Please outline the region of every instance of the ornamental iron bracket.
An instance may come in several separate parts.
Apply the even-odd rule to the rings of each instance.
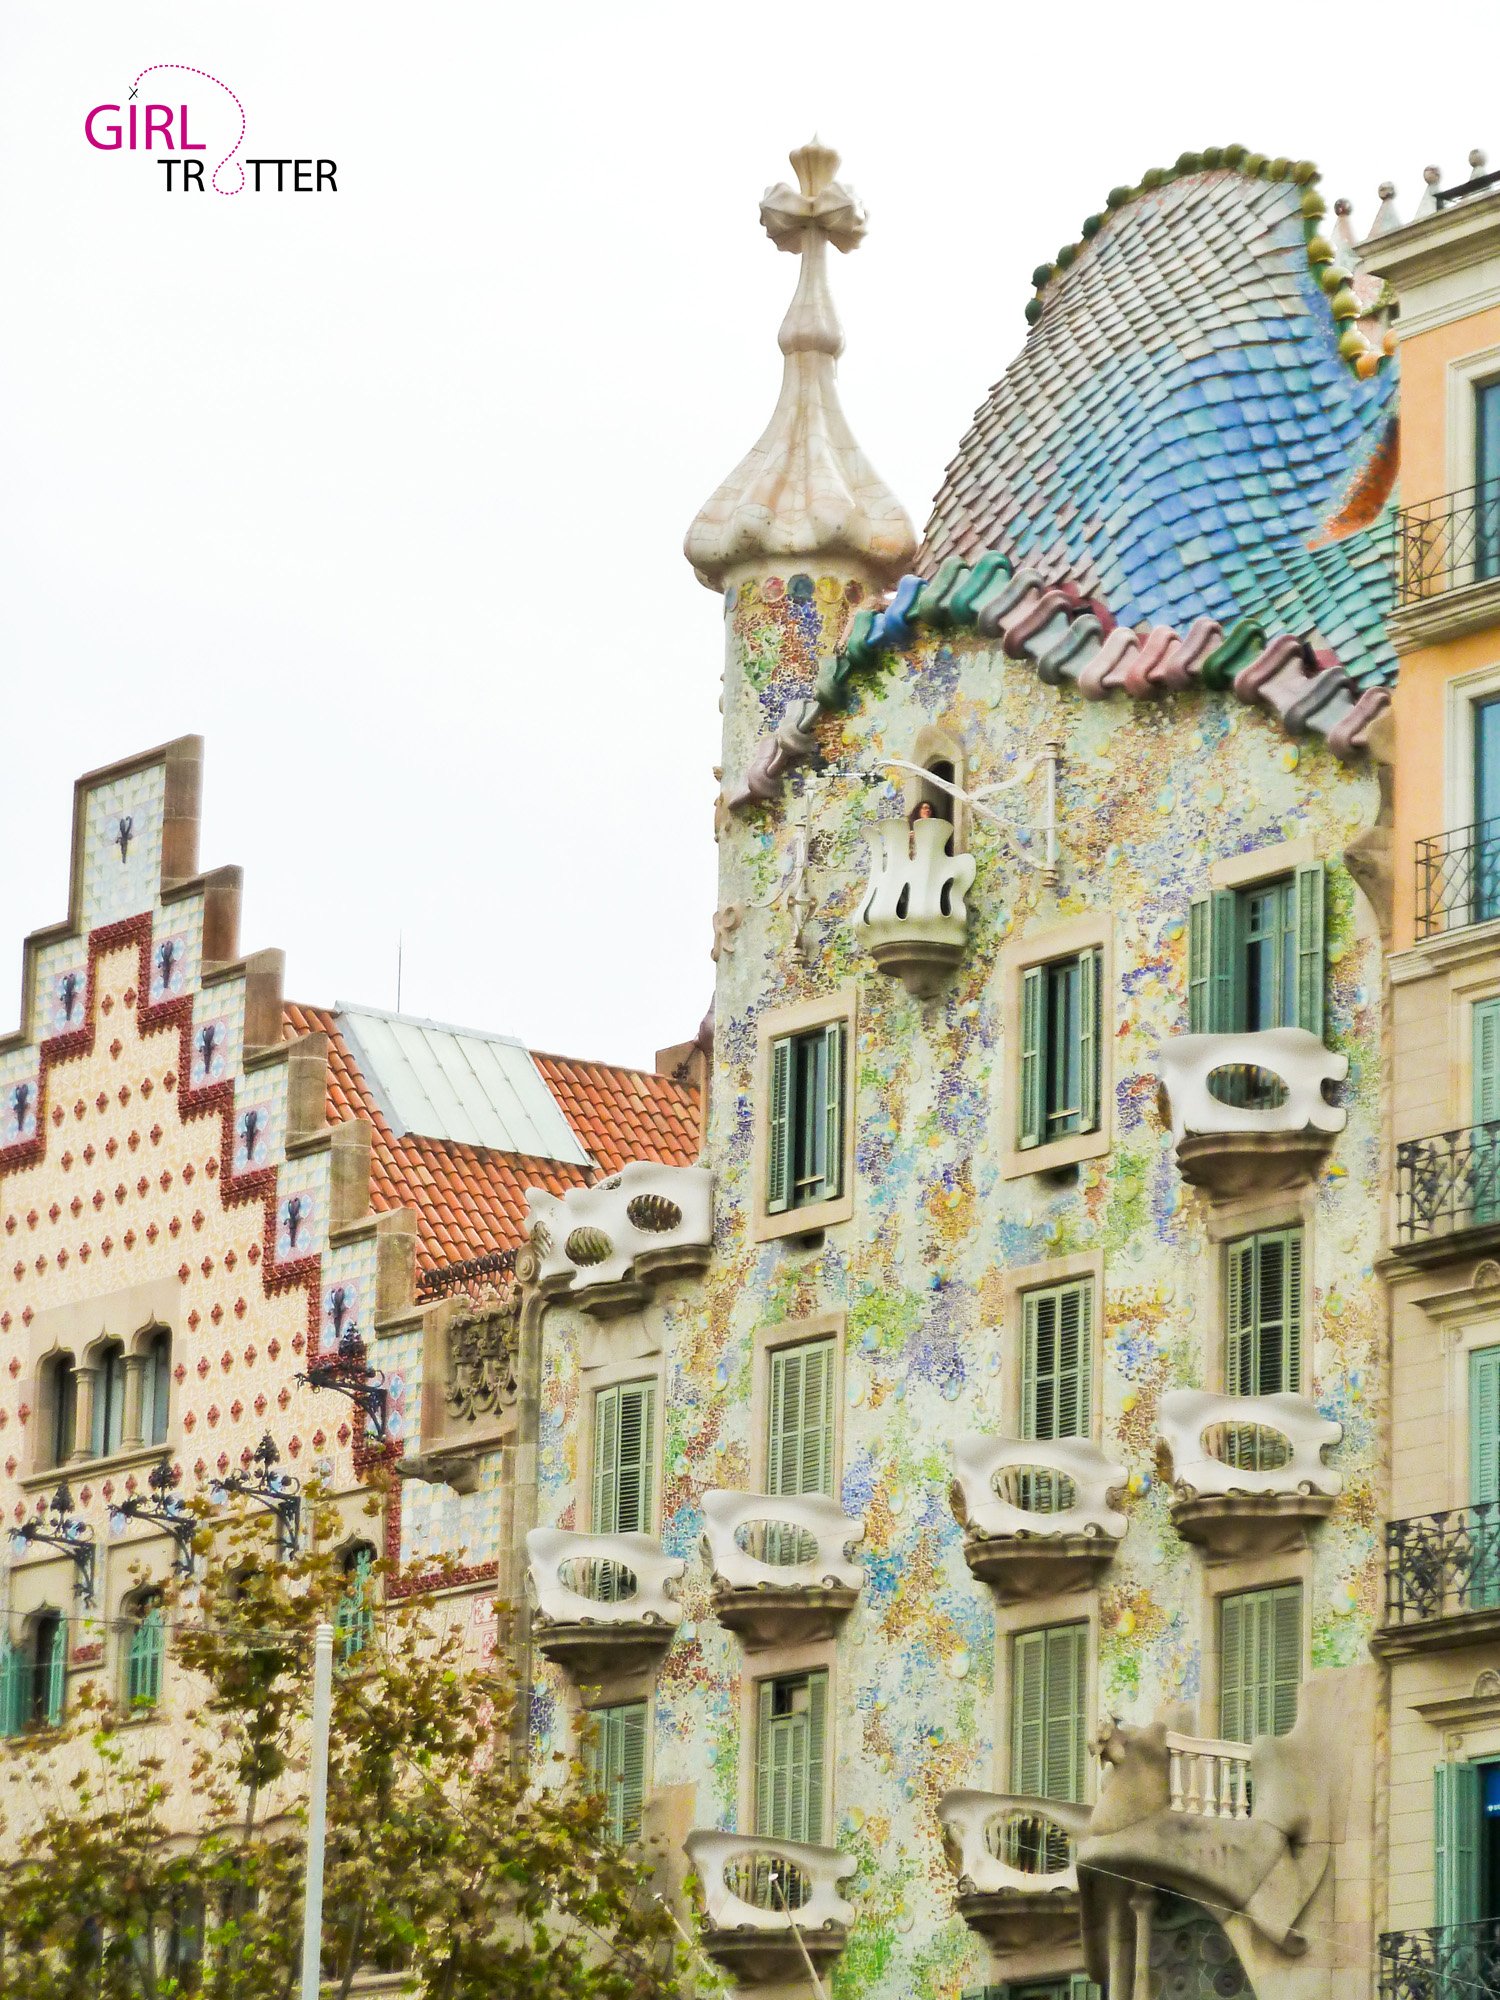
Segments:
[[[43,1517],[26,1521],[11,1530],[12,1543],[18,1550],[41,1544],[55,1547],[73,1563],[76,1571],[75,1594],[86,1607],[93,1608],[95,1601],[95,1577],[96,1547],[92,1528],[73,1515],[74,1499],[66,1482],[59,1484]]]
[[[194,1572],[193,1544],[200,1522],[175,1491],[181,1481],[181,1473],[165,1454],[148,1475],[149,1493],[133,1493],[112,1509],[111,1527],[120,1534],[129,1521],[144,1521],[157,1526],[173,1539],[177,1549],[172,1568],[177,1575],[190,1579]]]
[[[355,1323],[351,1322],[339,1335],[335,1350],[295,1377],[297,1384],[318,1390],[329,1389],[347,1397],[365,1415],[368,1434],[377,1442],[386,1442],[389,1396],[383,1373],[366,1362],[364,1346]]]
[[[278,1543],[283,1557],[295,1555],[298,1546],[301,1510],[300,1481],[292,1475],[275,1471],[281,1457],[272,1437],[268,1432],[252,1454],[250,1467],[213,1479],[210,1489],[215,1501],[220,1504],[229,1497],[239,1497],[263,1508],[275,1516],[278,1523]]]

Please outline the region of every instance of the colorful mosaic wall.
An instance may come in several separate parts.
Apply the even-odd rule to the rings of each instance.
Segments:
[[[1376,776],[1221,692],[1195,686],[1156,702],[1089,703],[970,633],[919,637],[861,690],[855,712],[822,720],[809,830],[807,961],[794,950],[787,895],[806,776],[795,777],[782,802],[721,818],[719,942],[711,1132],[705,1159],[716,1175],[716,1252],[706,1277],[659,1294],[644,1316],[605,1329],[556,1307],[545,1322],[539,1466],[543,1522],[588,1526],[576,1487],[581,1365],[665,1349],[662,1537],[686,1562],[683,1621],[654,1686],[653,1789],[687,1788],[693,1825],[735,1828],[745,1799],[742,1676],[757,1665],[711,1616],[698,1495],[750,1482],[752,1346],[756,1331],[835,1310],[845,1314],[841,1498],[866,1523],[864,1596],[836,1642],[833,1842],[858,1857],[856,1929],[833,1977],[840,2000],[947,2000],[987,1976],[987,1951],[957,1918],[935,1808],[950,1787],[1007,1788],[1007,1723],[997,1707],[994,1600],[968,1570],[948,1496],[954,1435],[1001,1430],[1001,1373],[1017,1331],[1007,1307],[1007,1274],[1087,1252],[1102,1257],[1103,1450],[1128,1468],[1126,1539],[1097,1599],[1097,1710],[1139,1720],[1200,1694],[1204,1659],[1202,1557],[1173,1530],[1156,1460],[1156,1410],[1165,1389],[1206,1383],[1208,1301],[1220,1279],[1203,1200],[1181,1180],[1158,1106],[1154,1051],[1187,1026],[1187,910],[1216,860],[1309,835],[1329,865],[1327,1040],[1349,1057],[1348,1121],[1305,1208],[1311,1273],[1307,1388],[1345,1433],[1331,1460],[1344,1478],[1343,1499],[1312,1542],[1310,1608],[1314,1667],[1340,1669],[1361,1659],[1379,1595],[1376,1471],[1383,1388],[1377,1250],[1379,941],[1374,917],[1339,858],[1377,813]],[[961,751],[971,789],[1006,780],[1059,738],[1060,887],[1045,890],[1039,873],[1040,779],[1014,790],[1008,832],[976,820],[967,843],[978,861],[964,961],[936,999],[924,1003],[872,968],[851,928],[866,885],[865,827],[903,808],[887,759],[912,759],[923,726],[939,728]],[[1016,1060],[1016,1023],[1004,1017],[998,959],[1006,942],[1096,911],[1110,915],[1115,977],[1104,998],[1114,1143],[1071,1175],[1005,1177],[1004,1073]],[[756,1030],[764,1010],[858,983],[855,1217],[810,1250],[752,1240]],[[730,591],[724,770],[732,775],[806,694],[859,592],[835,579],[786,578]],[[566,1747],[568,1684],[544,1666],[535,1689],[537,1751]]]

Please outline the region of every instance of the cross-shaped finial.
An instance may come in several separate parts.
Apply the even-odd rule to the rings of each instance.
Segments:
[[[830,241],[842,254],[856,249],[865,234],[866,216],[855,192],[833,178],[840,163],[839,155],[815,138],[789,155],[798,181],[797,189],[782,181],[767,190],[760,204],[760,220],[777,248],[802,255],[802,266],[797,290],[781,329],[778,340],[783,353],[820,352],[836,356],[842,352],[843,337],[827,286],[824,268],[824,245]]]

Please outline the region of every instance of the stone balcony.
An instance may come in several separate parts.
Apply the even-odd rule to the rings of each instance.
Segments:
[[[537,1257],[537,1285],[546,1298],[564,1297],[596,1316],[609,1317],[640,1309],[658,1282],[706,1268],[713,1237],[713,1175],[706,1169],[635,1161],[594,1186],[571,1188],[560,1196],[531,1187],[527,1193],[531,1245]]]
[[[871,873],[865,897],[855,921],[855,935],[883,973],[900,978],[915,996],[933,995],[962,960],[966,942],[967,914],[964,896],[974,880],[974,856],[946,852],[955,830],[948,820],[933,818],[908,823],[903,820],[878,821],[868,827]]]
[[[593,1535],[554,1529],[532,1529],[526,1537],[534,1632],[540,1649],[581,1681],[646,1665],[669,1645],[683,1613],[667,1587],[681,1577],[686,1566],[682,1558],[665,1556],[658,1538],[639,1534]]]
[[[1281,1028],[1251,1033],[1177,1036],[1162,1043],[1157,1060],[1160,1083],[1167,1100],[1178,1165],[1184,1179],[1220,1200],[1254,1192],[1267,1194],[1296,1187],[1312,1178],[1346,1120],[1346,1112],[1328,1102],[1325,1086],[1341,1084],[1348,1074],[1348,1058],[1327,1049],[1318,1037],[1300,1028]]]
[[[819,1495],[775,1496],[713,1490],[703,1493],[704,1547],[712,1578],[712,1602],[720,1623],[741,1634],[747,1646],[757,1647],[830,1638],[857,1600],[863,1584],[863,1568],[850,1557],[850,1547],[864,1538],[864,1519],[846,1514],[835,1500]]]
[[[1029,1601],[1096,1584],[1113,1560],[1127,1527],[1126,1517],[1109,1503],[1125,1484],[1125,1469],[1109,1461],[1091,1442],[1080,1439],[1043,1441],[968,1433],[954,1440],[955,1476],[949,1494],[954,1513],[965,1532],[965,1556],[974,1575],[992,1586],[1002,1603]]]
[[[1079,1900],[1073,1845],[1088,1827],[1088,1807],[1030,1797],[961,1789],[946,1793],[939,1802],[938,1815],[956,1884],[959,1915],[999,1952],[1014,1953],[1066,1946],[1078,1938]]]
[[[808,1959],[821,1975],[842,1953],[855,1912],[839,1892],[840,1884],[857,1870],[856,1858],[825,1846],[698,1829],[688,1835],[683,1847],[700,1884],[704,1921],[701,1932],[702,1948],[740,1984],[805,1979]]]
[[[1342,1439],[1343,1426],[1322,1416],[1308,1398],[1297,1394],[1243,1397],[1177,1389],[1162,1396],[1159,1412],[1159,1442],[1170,1461],[1173,1485],[1171,1517],[1178,1533],[1220,1559],[1288,1553],[1305,1545],[1310,1528],[1330,1514],[1343,1487],[1340,1475],[1323,1464],[1323,1453]]]

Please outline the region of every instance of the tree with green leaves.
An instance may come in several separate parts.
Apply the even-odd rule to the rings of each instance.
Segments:
[[[371,1972],[401,1973],[415,2000],[679,2000],[684,1991],[680,1933],[656,1890],[651,1857],[610,1840],[605,1806],[573,1764],[537,1787],[511,1754],[513,1717],[522,1698],[499,1647],[492,1660],[477,1659],[441,1585],[369,1556],[352,1565],[337,1549],[338,1517],[310,1494],[311,1533],[292,1557],[278,1556],[264,1514],[202,1523],[194,1579],[169,1585],[160,1599],[168,1665],[155,1715],[123,1714],[97,1687],[80,1695],[63,1727],[21,1736],[0,1751],[0,1995],[6,2000],[294,2000],[300,1966],[313,1633],[324,1620],[337,1629],[330,1749],[323,1952],[325,1990],[345,2000]]]

